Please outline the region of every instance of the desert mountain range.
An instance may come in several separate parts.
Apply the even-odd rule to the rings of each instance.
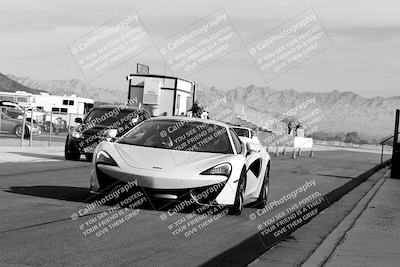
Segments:
[[[271,88],[252,85],[244,87],[239,87],[226,91],[220,90],[217,88],[198,85],[197,97],[204,106],[221,96],[227,96],[226,107],[231,108],[236,105],[242,105],[251,112],[267,118],[275,118],[313,98],[315,102],[306,109],[298,111],[294,117],[300,117],[305,115],[312,109],[318,108],[325,114],[324,119],[318,123],[318,130],[328,132],[347,132],[354,131],[359,132],[366,136],[380,138],[394,134],[393,133],[395,108],[400,108],[400,96],[366,98],[349,91],[342,92],[335,90],[326,93],[316,92],[301,92],[291,89],[279,90]],[[25,77],[10,75],[6,76],[0,73],[0,91],[11,91],[22,90],[34,93],[41,91],[46,91],[52,94],[67,95],[73,94],[84,97],[92,98],[96,101],[115,103],[126,101],[127,91],[119,89],[96,88],[77,79],[40,81]]]

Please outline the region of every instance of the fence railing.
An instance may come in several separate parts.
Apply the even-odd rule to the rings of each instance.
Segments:
[[[22,110],[17,108],[1,106],[0,109],[0,136],[2,139],[7,141],[0,142],[0,146],[7,145],[15,146],[16,145],[22,146],[27,143],[31,147],[34,141],[40,141],[42,145],[46,145],[51,146],[56,135],[59,142],[63,142],[69,131],[77,125],[75,122],[75,118],[83,118],[84,114],[75,113],[53,112],[48,112],[40,110],[24,108]],[[19,143],[13,141],[13,140],[17,141],[19,137]]]
[[[383,162],[383,156],[384,146],[386,146],[388,141],[394,138],[396,136],[394,135],[391,136],[383,140],[379,143],[381,146],[381,165]],[[398,136],[400,133],[399,131],[397,134]]]

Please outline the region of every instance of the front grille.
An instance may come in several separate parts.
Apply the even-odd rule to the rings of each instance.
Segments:
[[[208,204],[212,205],[218,195],[222,190],[227,182],[223,182],[206,186],[194,188],[176,189],[162,189],[142,188],[150,198],[159,195],[172,195],[176,196],[176,201],[183,201],[193,199],[197,202],[201,204]]]
[[[181,201],[185,199],[190,199],[190,189],[156,189],[144,187],[141,188],[146,192],[146,193],[149,197],[153,197],[158,198],[155,196],[160,195],[172,195],[176,196],[176,200]]]
[[[226,181],[223,182],[207,186],[196,188],[190,190],[191,197],[195,199],[198,203],[203,204],[208,204],[212,205],[215,204],[215,200],[226,184]]]

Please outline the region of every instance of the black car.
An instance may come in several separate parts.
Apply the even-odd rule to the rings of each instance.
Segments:
[[[119,105],[101,105],[94,108],[89,112],[84,120],[80,118],[76,118],[74,122],[81,123],[73,129],[68,135],[66,139],[65,150],[64,154],[66,160],[79,160],[81,153],[85,155],[87,160],[91,161],[95,147],[104,139],[104,132],[109,129],[117,129],[118,132],[117,137],[121,136],[129,130],[141,122],[151,117],[150,113],[143,109],[134,107]]]

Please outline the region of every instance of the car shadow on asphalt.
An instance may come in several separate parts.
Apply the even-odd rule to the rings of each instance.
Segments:
[[[62,186],[44,186],[12,186],[7,189],[3,189],[4,192],[12,193],[30,196],[46,198],[67,201],[77,202],[89,204],[99,201],[105,197],[105,195],[94,194],[90,193],[89,188]],[[142,204],[134,208],[150,210],[166,211],[174,208],[177,202],[169,202],[158,200],[150,199],[146,197],[146,201]],[[134,193],[121,195],[119,199],[112,199],[107,201],[103,206],[109,207],[114,206],[122,202],[122,200],[129,198]],[[179,210],[179,213],[189,213],[194,211],[199,207],[192,206],[194,207],[186,207]],[[121,208],[129,206],[126,205],[120,205]]]
[[[90,193],[88,188],[75,187],[61,186],[12,186],[7,189],[2,190],[6,192],[19,194],[31,196],[47,198],[68,201],[87,203],[90,203],[95,200],[94,196]]]
[[[97,195],[90,193],[89,189],[80,187],[60,186],[34,185],[36,186],[12,186],[8,189],[3,189],[4,192],[19,194],[23,195],[47,198],[69,201],[85,203],[92,203],[105,197],[102,195]],[[140,209],[156,210],[165,211],[171,208],[174,203],[157,200],[146,198],[147,200],[144,204],[140,205]],[[122,200],[127,198],[131,195],[125,194],[118,199],[113,199],[108,201],[104,206],[113,206],[117,204]],[[191,212],[193,209],[183,209],[182,212]],[[124,207],[123,205],[120,206]]]
[[[46,159],[50,159],[65,160],[64,156],[62,155],[43,154],[34,153],[22,152],[9,152],[7,153],[14,154],[15,154],[23,156],[38,158]]]

